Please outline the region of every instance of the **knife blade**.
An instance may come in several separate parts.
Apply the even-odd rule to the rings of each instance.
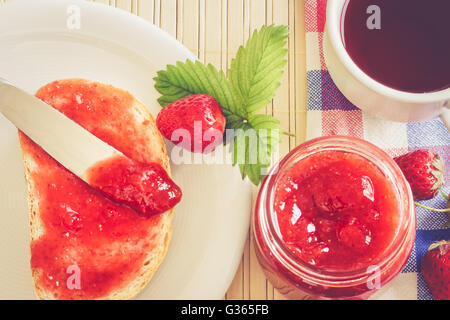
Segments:
[[[67,169],[88,183],[86,174],[88,169],[96,163],[118,155],[122,155],[122,153],[98,138],[59,111],[32,95],[13,85],[6,80],[0,78],[0,112],[32,140],[43,148],[46,152]]]

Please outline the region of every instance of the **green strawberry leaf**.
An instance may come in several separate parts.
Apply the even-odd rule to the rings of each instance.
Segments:
[[[278,146],[280,139],[280,124],[279,120],[269,115],[261,114],[256,115],[250,115],[249,121],[240,128],[234,131],[233,150],[233,165],[238,164],[243,179],[247,176],[257,186],[265,176],[265,172],[271,162],[271,156]]]
[[[268,105],[275,95],[276,90],[280,85],[280,80],[283,74],[283,69],[286,64],[288,26],[262,26],[259,31],[255,31],[245,46],[241,46],[228,71],[229,80],[223,71],[218,71],[211,63],[207,66],[198,61],[179,62],[175,65],[168,65],[166,70],[159,71],[154,79],[156,89],[161,95],[158,101],[162,107],[193,94],[208,94],[215,98],[221,107],[226,118],[226,129],[234,129],[230,140],[226,131],[226,141],[233,141],[233,165],[238,165],[243,179],[248,176],[251,181],[257,186],[264,177],[264,169],[270,166],[272,154],[275,150],[281,138],[281,133],[287,134],[280,130],[280,123],[275,117],[256,113]]]
[[[237,56],[232,60],[231,67],[229,71],[229,78],[233,92],[241,108],[250,114],[254,113],[268,105],[275,95],[276,90],[280,85],[280,80],[283,74],[283,69],[287,62],[285,58],[287,51],[286,44],[289,31],[287,26],[272,26],[264,26],[259,30],[255,31],[248,41],[245,47],[241,46],[238,51]]]
[[[154,79],[155,83],[155,88],[162,96],[157,100],[163,108],[171,103],[193,94],[208,94],[215,98],[221,106],[225,116],[236,116],[241,119],[246,117],[245,110],[237,109],[238,103],[236,102],[229,83],[223,71],[218,71],[211,63],[207,66],[198,61],[194,62],[187,60],[185,63],[181,62],[177,62],[176,66],[172,65],[168,65],[166,70],[159,71]]]

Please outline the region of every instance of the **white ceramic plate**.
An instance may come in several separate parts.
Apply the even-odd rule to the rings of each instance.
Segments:
[[[196,58],[189,51],[169,35],[144,20],[120,10],[97,4],[75,0],[17,0],[0,6],[0,75],[33,94],[41,86],[56,79],[79,77],[111,84],[129,91],[145,104],[155,116],[159,111],[152,79],[158,70],[177,61]],[[203,165],[172,165],[175,180],[182,187],[184,195],[182,202],[176,209],[173,225],[173,237],[165,260],[149,284],[137,298],[143,299],[219,299],[223,297],[234,275],[240,261],[248,231],[252,186],[247,182],[242,182],[238,169],[227,164],[219,165]],[[0,114],[0,299],[33,299],[34,295],[29,264],[29,238],[24,175],[16,129]],[[67,28],[68,19],[77,13],[79,8],[80,29]],[[76,26],[73,20],[69,20],[69,26]]]

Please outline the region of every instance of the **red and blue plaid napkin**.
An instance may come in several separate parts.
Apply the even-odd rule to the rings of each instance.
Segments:
[[[397,123],[375,118],[363,112],[347,100],[337,88],[328,73],[323,54],[323,33],[325,24],[326,0],[305,0],[305,12],[307,83],[308,88],[307,115],[307,139],[328,135],[348,135],[358,137],[371,142],[380,147],[393,157],[416,149],[425,148],[436,152],[443,157],[447,169],[445,176],[447,182],[443,190],[448,193],[450,189],[450,134],[439,119],[418,123]],[[393,280],[393,284],[383,289],[373,298],[388,299],[433,299],[420,272],[421,260],[428,247],[432,242],[443,239],[450,240],[450,228],[442,228],[448,218],[446,214],[433,212],[417,207],[417,228],[416,241],[411,255],[401,274]],[[439,195],[434,199],[422,203],[426,205],[437,208],[446,208],[446,201]]]

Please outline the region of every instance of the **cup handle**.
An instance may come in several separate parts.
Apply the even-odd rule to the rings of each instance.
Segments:
[[[448,101],[446,101],[443,106],[440,116],[443,122],[446,126],[449,131],[450,131],[450,102]]]

